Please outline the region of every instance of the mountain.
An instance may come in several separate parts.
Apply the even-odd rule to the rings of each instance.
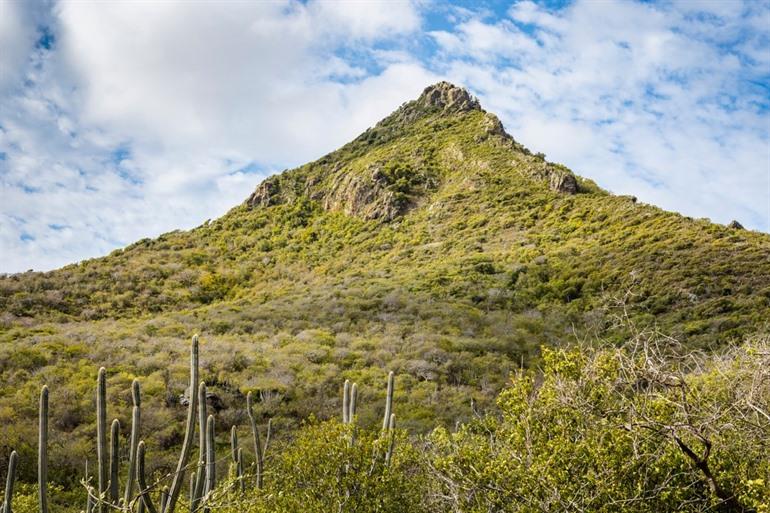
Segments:
[[[195,228],[140,241],[108,255],[48,272],[15,274],[0,278],[0,439],[10,441],[1,447],[34,448],[34,434],[23,427],[35,419],[35,395],[43,382],[69,391],[70,400],[52,405],[53,439],[60,441],[51,455],[62,480],[72,479],[90,448],[84,441],[93,434],[92,386],[97,366],[110,368],[111,407],[126,415],[132,377],[141,375],[151,413],[144,421],[159,447],[171,448],[180,442],[181,395],[185,391],[187,336],[200,331],[205,355],[201,375],[220,397],[225,425],[244,421],[237,405],[246,391],[259,390],[262,414],[277,415],[277,426],[288,428],[310,413],[325,415],[337,410],[339,379],[379,384],[388,368],[398,371],[400,400],[407,405],[400,425],[417,432],[473,415],[471,408],[488,409],[513,368],[537,364],[541,348],[581,340],[618,341],[637,330],[659,330],[692,349],[715,349],[766,331],[770,310],[770,235],[689,218],[607,192],[566,168],[524,148],[465,90],[444,82],[434,85],[346,145],[316,161],[268,178],[242,203],[222,217]],[[361,422],[377,422],[376,397],[363,396]]]

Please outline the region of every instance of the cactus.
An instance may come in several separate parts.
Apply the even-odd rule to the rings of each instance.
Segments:
[[[98,470],[98,486],[97,495],[99,499],[98,506],[99,513],[107,512],[102,500],[107,490],[108,476],[106,438],[106,369],[102,367],[98,370],[96,406],[97,408],[97,448]]]
[[[190,511],[192,513],[197,511],[202,496],[205,479],[205,461],[202,460],[198,462],[197,470],[195,473],[195,481],[194,488],[191,494]],[[205,436],[205,428],[203,431]]]
[[[252,431],[254,444],[256,463],[256,470],[257,488],[261,490],[263,482],[263,468],[264,458],[258,429],[253,411],[252,398],[252,394],[250,391],[247,395],[247,413],[250,423]]]
[[[47,386],[43,386],[41,390],[39,406],[39,431],[38,460],[38,483],[39,509],[40,513],[48,513],[47,485],[48,467],[48,457],[47,453],[48,439],[49,398],[49,391]]]
[[[343,403],[342,407],[343,411],[342,420],[343,424],[349,423],[349,413],[350,391],[350,382],[347,378],[344,383],[343,390]]]
[[[385,464],[389,466],[391,461],[394,449],[395,441],[395,427],[396,415],[391,413],[388,426],[389,442],[388,447],[385,458]]]
[[[13,488],[16,476],[16,470],[18,462],[18,455],[16,451],[12,451],[10,455],[8,466],[8,472],[6,482],[5,493],[2,508],[2,513],[12,513],[12,502]]]
[[[110,445],[110,474],[109,497],[111,504],[118,504],[119,492],[118,476],[119,466],[119,450],[120,424],[118,419],[114,419],[111,426]]]
[[[392,411],[392,406],[394,387],[394,374],[391,370],[388,375],[386,402],[386,404],[382,428],[383,432],[387,430],[389,426],[390,418]]]
[[[161,494],[161,511],[165,511],[168,505],[169,495],[169,489],[167,486],[162,489]]]
[[[197,334],[192,337],[191,346],[190,369],[190,382],[189,391],[190,395],[186,425],[185,435],[181,452],[173,478],[167,501],[164,508],[162,508],[162,513],[172,513],[179,495],[184,478],[187,462],[191,452],[195,426],[195,419],[197,403],[197,397],[195,393],[195,388],[198,383],[199,355],[199,342]]]
[[[189,501],[191,505],[194,504],[195,498],[195,488],[197,471],[193,470],[191,473],[190,477],[189,490]]]
[[[231,446],[231,458],[233,464],[237,464],[238,442],[237,433],[237,429],[234,424],[231,428],[231,434],[230,438]]]
[[[157,510],[153,504],[150,495],[150,490],[146,482],[145,465],[145,445],[144,441],[139,441],[137,448],[137,482],[139,486],[139,490],[141,502],[149,513],[158,513]]]
[[[209,415],[207,421],[206,434],[207,432],[206,451],[207,455],[206,462],[206,481],[204,493],[204,497],[208,498],[208,496],[212,493],[216,486],[216,473],[215,450],[215,441],[214,437],[215,433],[215,420],[213,415]]]
[[[133,401],[131,434],[129,452],[129,462],[128,473],[124,495],[124,504],[129,504],[133,493],[134,483],[136,471],[136,454],[138,442],[140,434],[140,412],[141,402],[140,385],[138,380],[134,379],[132,383],[132,397]]]
[[[357,404],[357,400],[358,390],[357,383],[353,383],[351,389],[349,408],[348,417],[348,422],[353,423],[356,412]]]
[[[238,480],[239,484],[240,492],[244,493],[245,489],[245,485],[243,479],[244,466],[243,453],[243,449],[239,447],[237,453],[236,472],[236,476]]]
[[[264,446],[262,452],[262,456],[263,462],[268,450],[271,439],[272,433],[272,418],[269,418],[267,424],[265,441]]]

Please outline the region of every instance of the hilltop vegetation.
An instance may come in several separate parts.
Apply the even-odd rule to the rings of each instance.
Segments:
[[[463,90],[439,83],[345,146],[318,160],[268,179],[244,202],[222,217],[187,232],[178,231],[51,272],[17,274],[0,278],[0,476],[12,446],[25,460],[34,461],[37,394],[42,383],[57,388],[66,398],[52,405],[51,479],[69,488],[76,487],[85,459],[93,457],[93,374],[100,365],[110,368],[110,414],[128,426],[131,381],[141,377],[145,391],[147,443],[157,451],[153,466],[159,473],[171,469],[181,437],[186,374],[184,338],[192,331],[201,332],[208,357],[200,373],[219,400],[218,423],[245,425],[242,399],[249,390],[259,395],[258,416],[275,418],[276,432],[287,438],[311,413],[325,420],[338,410],[340,380],[357,380],[363,391],[360,424],[368,428],[378,423],[382,379],[390,368],[399,374],[398,402],[404,407],[399,424],[412,435],[473,420],[475,412],[505,412],[496,399],[514,370],[545,365],[540,349],[587,340],[619,345],[634,337],[629,325],[654,327],[678,340],[686,350],[715,351],[767,333],[770,308],[770,236],[690,219],[611,194],[521,146]],[[33,476],[20,468],[20,479],[32,482]]]

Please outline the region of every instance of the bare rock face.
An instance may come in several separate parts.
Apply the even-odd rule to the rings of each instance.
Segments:
[[[477,99],[473,97],[463,88],[458,87],[448,82],[443,81],[426,88],[416,102],[422,107],[432,109],[436,108],[441,109],[443,113],[455,113],[481,109],[480,105]]]
[[[570,173],[559,170],[555,170],[549,177],[549,187],[555,191],[567,194],[577,194],[578,190],[578,185],[575,176]]]
[[[732,220],[728,225],[729,228],[740,230],[744,230],[745,229],[742,224],[737,221],[738,220]]]
[[[577,179],[567,168],[558,164],[543,162],[541,164],[533,166],[529,170],[530,175],[536,179],[545,181],[550,189],[557,192],[565,194],[577,194],[579,190]]]
[[[375,166],[365,175],[343,174],[339,175],[332,185],[330,192],[325,198],[323,206],[325,210],[334,211],[341,211],[349,215],[354,215],[369,220],[376,220],[391,221],[403,212],[404,202],[392,191],[387,188],[387,182],[379,166]]]
[[[280,192],[280,187],[276,176],[267,179],[260,184],[247,200],[247,204],[251,207],[255,207],[259,206],[264,207],[275,205],[280,202],[279,196]]]

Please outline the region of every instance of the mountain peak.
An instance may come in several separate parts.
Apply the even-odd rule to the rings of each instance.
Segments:
[[[474,97],[465,89],[445,81],[441,81],[426,88],[417,100],[417,104],[423,108],[434,109],[439,109],[445,113],[450,113],[463,112],[473,110],[482,110],[478,100]]]
[[[546,162],[542,154],[533,155],[506,133],[500,120],[493,114],[483,110],[478,100],[465,89],[444,81],[425,87],[418,99],[404,103],[394,112],[341,148],[316,161],[271,177],[262,182],[246,201],[246,205],[252,208],[296,203],[304,198],[314,201],[325,210],[338,211],[370,220],[391,221],[424,204],[445,185],[453,187],[460,183],[475,190],[490,182],[488,173],[497,166],[494,181],[526,179],[534,188],[543,187],[562,194],[577,194],[580,190],[579,182],[572,172],[563,166]]]

